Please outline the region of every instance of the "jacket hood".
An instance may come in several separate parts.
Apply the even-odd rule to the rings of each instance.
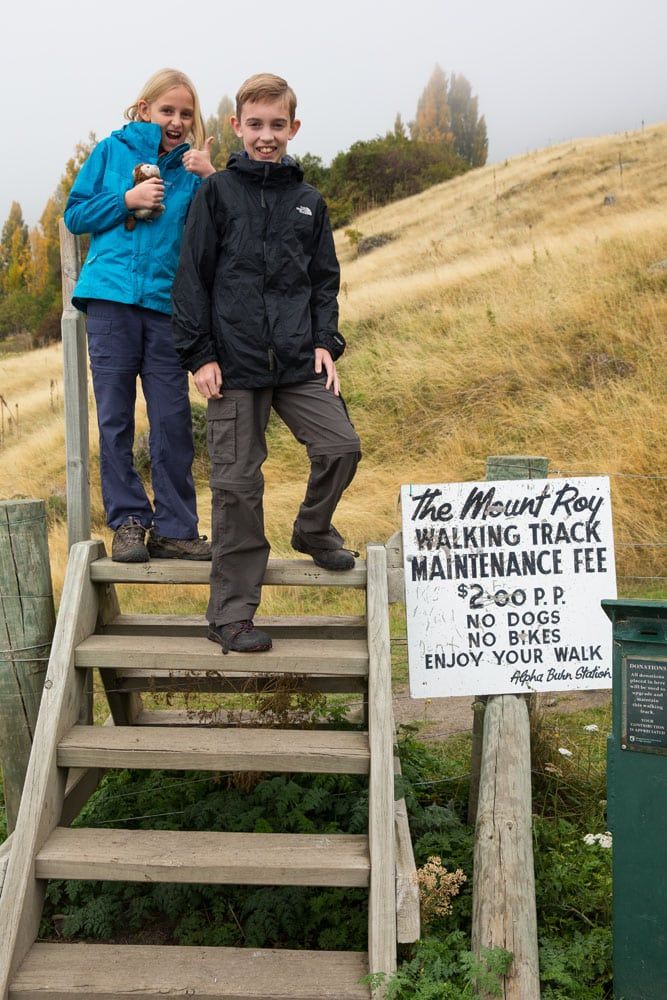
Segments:
[[[279,185],[303,181],[304,173],[300,165],[291,157],[287,156],[283,157],[280,163],[266,162],[251,159],[246,151],[231,154],[226,165],[229,170],[241,173],[260,182],[271,185]]]
[[[125,144],[138,158],[137,162],[158,162],[161,136],[161,130],[159,125],[149,122],[131,122],[110,134]],[[190,148],[189,143],[183,143],[161,158],[162,164],[170,166],[180,166],[183,154]]]

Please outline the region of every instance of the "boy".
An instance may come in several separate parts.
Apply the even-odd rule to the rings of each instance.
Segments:
[[[262,465],[267,455],[265,431],[272,406],[307,450],[312,465],[306,493],[294,524],[292,546],[331,571],[353,568],[355,553],[345,549],[331,519],[340,497],[353,478],[360,456],[360,443],[341,398],[335,363],[346,345],[338,330],[339,269],[326,207],[317,190],[304,183],[300,166],[286,154],[287,143],[299,131],[294,93],[283,78],[261,73],[245,81],[237,95],[233,127],[245,150],[230,157],[226,170],[211,177],[197,194],[188,217],[173,294],[175,343],[183,365],[192,372],[199,392],[208,400],[208,447],[211,464],[213,554],[208,637],[221,645],[223,652],[269,650],[272,639],[253,625],[270,548],[264,533]]]

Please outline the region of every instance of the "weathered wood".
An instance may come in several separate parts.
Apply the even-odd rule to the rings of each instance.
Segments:
[[[400,602],[405,604],[405,577],[402,530],[397,530],[388,540],[386,544],[387,557],[388,599],[390,604]]]
[[[473,713],[471,751],[471,767],[468,800],[467,819],[468,825],[472,826],[476,823],[480,781],[484,728],[484,717],[488,696],[484,695],[477,695],[472,702],[471,708]]]
[[[295,692],[317,692],[329,694],[365,694],[367,687],[367,676],[314,674],[310,676],[301,673],[289,674],[253,674],[239,670],[233,673],[215,674],[209,671],[202,673],[185,670],[172,670],[167,674],[161,675],[151,670],[133,669],[126,671],[119,667],[115,672],[116,683],[124,690],[131,691],[160,693],[165,692],[234,693],[246,694],[258,692],[270,693],[288,677]]]
[[[486,464],[486,481],[537,479],[545,478],[548,473],[549,458],[541,456],[504,455],[499,456],[488,456]]]
[[[35,734],[34,749],[31,755],[16,825],[15,834],[0,905],[0,997],[4,998],[13,974],[37,936],[42,909],[44,886],[34,878],[33,865],[35,854],[60,820],[66,781],[66,771],[56,766],[56,748],[59,741],[77,720],[80,711],[85,675],[74,669],[74,649],[94,629],[98,611],[96,590],[90,580],[90,562],[104,552],[101,542],[81,542],[71,549]]]
[[[373,544],[367,546],[367,568],[368,572],[367,605],[369,667],[369,739],[371,756],[369,788],[369,841],[371,864],[371,881],[369,897],[369,963],[371,972],[391,974],[396,969],[396,928],[394,806],[394,740],[391,692],[391,663],[388,608],[386,552],[383,545]]]
[[[334,616],[256,616],[254,620],[256,625],[274,637],[327,640],[332,639],[361,639],[366,637],[366,620],[364,615]],[[119,614],[106,624],[98,627],[97,632],[107,635],[127,635],[146,634],[162,636],[206,636],[209,626],[204,616],[195,615]]]
[[[548,475],[548,459],[540,456],[488,456],[486,466],[486,481],[493,481],[544,478]],[[489,697],[485,695],[478,695],[473,702],[473,717],[471,759],[471,777],[469,791],[467,819],[469,825],[474,826],[476,819],[480,780],[485,707]]]
[[[472,948],[478,955],[482,948],[503,947],[515,955],[510,971],[503,981],[503,1000],[539,1000],[540,994],[532,833],[530,728],[526,699],[519,694],[487,697],[485,710],[474,713],[476,722],[483,725],[482,753],[479,768],[479,794],[476,818],[475,856],[473,876],[473,907]],[[548,471],[548,459],[534,456],[492,456],[487,459],[487,481],[544,478]],[[469,816],[475,804],[469,799]],[[473,760],[473,784],[477,761]]]
[[[255,653],[231,652],[225,656],[218,645],[204,638],[145,636],[116,636],[92,635],[77,648],[75,658],[76,667],[121,668],[124,675],[133,669],[153,671],[162,674],[177,670],[218,672],[227,676],[236,672],[249,673],[319,674],[365,676],[368,672],[368,650],[365,640],[341,640],[334,643],[318,643],[312,640],[276,639],[271,650]]]
[[[351,731],[324,731],[265,729],[182,728],[175,730],[152,726],[92,727],[74,726],[60,741],[57,755],[58,765],[65,767],[141,768],[211,770],[332,773],[369,773],[368,734]]]
[[[0,845],[0,897],[1,897],[3,889],[13,838],[13,834],[10,834],[8,838]]]
[[[514,960],[503,982],[503,1000],[539,1000],[540,992],[532,835],[530,746],[528,713],[525,700],[514,695],[490,697],[485,714],[482,771],[475,841],[473,895],[472,948],[478,955],[482,948],[502,947],[513,953]]]
[[[220,1000],[329,1000],[369,1000],[370,989],[359,982],[368,972],[367,956],[363,953],[266,949],[204,948],[200,947],[38,944],[32,950],[12,985],[10,1000],[84,1000],[153,1000],[157,997],[214,997]]]
[[[402,797],[394,802],[396,872],[396,905],[397,939],[398,943],[412,943],[418,940],[420,935],[420,902],[414,854],[410,833],[407,809],[404,797]],[[400,758],[394,757],[394,774],[401,774]]]
[[[109,557],[97,561],[91,568],[92,579],[96,582],[160,584],[209,584],[210,563],[167,559],[134,564],[113,562]],[[263,581],[264,585],[289,586],[327,586],[363,589],[366,585],[366,568],[364,560],[357,558],[354,569],[343,572],[328,571],[317,566],[310,560],[293,560],[271,559]]]
[[[112,719],[115,725],[130,725],[135,723],[141,713],[143,706],[141,695],[136,691],[126,691],[120,690],[120,681],[113,670],[103,670],[101,676]],[[103,632],[108,622],[117,620],[120,616],[120,608],[116,591],[114,584],[104,584],[99,586],[99,610],[96,631]],[[90,719],[80,720],[84,724],[92,723],[92,715]]]
[[[4,777],[4,792],[8,830],[14,829],[38,715],[40,702],[55,623],[55,615],[49,558],[45,506],[42,500],[0,500],[0,763]]]
[[[256,713],[252,708],[248,712],[240,722],[238,708],[226,709],[219,707],[213,712],[201,713],[196,710],[180,709],[142,709],[133,724],[150,727],[154,726],[193,727],[197,728],[208,727],[252,728],[253,717]],[[340,730],[340,723],[336,721],[308,723],[308,731]],[[361,710],[353,708],[345,712],[345,722],[362,729]],[[281,721],[281,726],[292,729],[303,728],[303,722],[298,719]]]
[[[87,363],[86,333],[84,317],[72,304],[72,293],[81,268],[79,240],[69,232],[61,218],[59,224],[63,302],[61,326],[63,348],[66,472],[68,542],[71,547],[75,542],[90,539],[89,435],[88,416]]]
[[[368,885],[369,873],[368,840],[364,835],[278,834],[188,831],[95,829],[57,827],[37,855],[35,869],[37,878],[96,879],[115,881],[257,885],[298,885],[364,887]]]
[[[68,825],[74,820],[97,787],[104,771],[94,768],[88,769],[71,768],[68,773],[64,802],[60,822],[64,825]],[[0,896],[1,896],[14,835],[10,834],[0,846]]]

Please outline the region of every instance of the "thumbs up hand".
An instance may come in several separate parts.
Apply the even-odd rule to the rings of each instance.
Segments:
[[[202,178],[207,177],[216,172],[211,160],[211,149],[215,139],[211,136],[206,139],[203,150],[193,149],[188,150],[183,156],[183,164],[186,170],[193,173]]]

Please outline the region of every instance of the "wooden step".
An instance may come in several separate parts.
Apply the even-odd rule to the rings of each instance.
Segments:
[[[24,1000],[67,1000],[74,997],[98,1000],[153,1000],[157,997],[214,997],[222,1000],[369,1000],[370,989],[358,981],[368,973],[368,959],[364,953],[258,949],[70,944],[34,944],[9,989],[9,997]]]
[[[254,620],[257,626],[276,638],[329,639],[364,639],[367,633],[366,618],[362,615],[326,616],[257,616]],[[140,634],[170,636],[206,636],[209,624],[202,615],[119,614],[117,617],[97,630],[102,635],[135,635]]]
[[[75,654],[76,667],[121,668],[124,675],[134,671],[148,670],[156,674],[165,674],[177,670],[191,672],[210,672],[222,674],[308,674],[365,677],[368,673],[368,648],[365,640],[343,640],[327,642],[296,639],[275,639],[272,650],[256,653],[230,653],[224,656],[219,645],[205,638],[181,636],[126,636],[92,635],[77,647]]]
[[[212,727],[222,727],[251,729],[258,716],[251,710],[244,714],[243,721],[239,722],[239,709],[227,709],[220,707],[213,712],[209,710],[200,713],[196,708],[188,709],[148,709],[142,708],[132,721],[133,725],[141,726]],[[345,724],[359,728],[363,728],[363,705],[358,703],[345,712]],[[309,731],[316,730],[341,730],[340,722],[318,722],[308,726]],[[296,718],[293,723],[281,720],[281,727],[294,729],[303,728],[303,720]]]
[[[85,726],[75,725],[64,737],[57,749],[57,765],[64,767],[87,767],[222,771],[250,771],[365,774],[369,772],[369,749],[367,733],[344,731],[310,731],[306,730],[191,728],[172,729],[152,726]]]
[[[93,582],[120,583],[168,584],[209,584],[211,563],[180,560],[155,560],[144,563],[114,563],[108,556],[91,562],[90,572]],[[329,571],[316,566],[312,560],[293,560],[271,559],[263,581],[265,585],[296,586],[324,586],[366,588],[366,565],[364,560],[358,558],[352,570],[341,572]]]
[[[93,879],[112,881],[164,882],[247,885],[292,885],[366,887],[369,881],[368,837],[357,835],[336,835],[266,834],[187,831],[105,829],[57,827],[37,855],[35,873],[38,878]]]
[[[330,694],[340,693],[360,695],[366,693],[369,679],[365,676],[313,674],[314,675],[272,673],[268,674],[236,672],[224,674],[212,671],[195,673],[187,670],[173,670],[163,674],[158,674],[150,669],[144,670],[135,668],[125,671],[120,667],[112,670],[113,679],[112,688],[121,692],[182,693],[235,693],[248,694],[257,692],[272,693],[283,680],[289,680],[290,688],[296,692],[316,692]]]

